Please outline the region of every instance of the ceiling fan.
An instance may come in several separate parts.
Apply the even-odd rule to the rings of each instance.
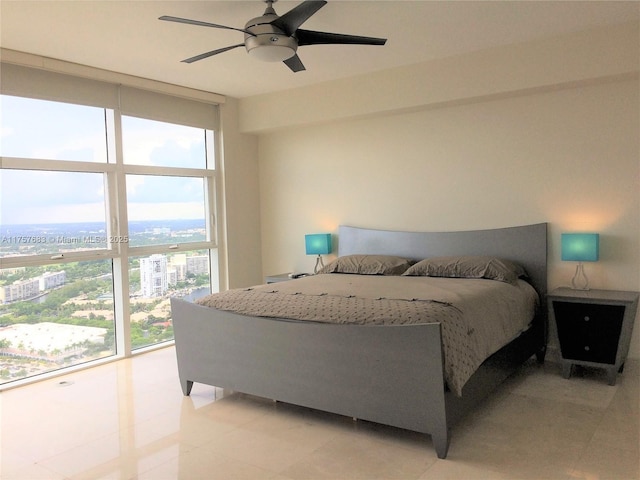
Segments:
[[[244,28],[237,28],[200,21],[170,16],[160,16],[159,20],[169,21],[194,25],[239,31],[244,33],[244,43],[221,48],[188,58],[182,61],[186,63],[191,63],[240,47],[244,46],[250,55],[261,60],[271,62],[282,61],[294,72],[306,70],[296,51],[299,46],[322,44],[345,44],[382,45],[386,44],[386,39],[306,30],[298,28],[328,2],[324,0],[306,0],[283,15],[278,17],[272,5],[278,0],[264,0],[267,4],[267,8],[262,16],[251,19],[246,23]]]

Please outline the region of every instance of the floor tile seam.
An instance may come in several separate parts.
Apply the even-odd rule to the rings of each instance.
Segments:
[[[586,449],[588,449],[594,441],[594,440],[599,429],[603,426],[605,426],[606,421],[606,415],[607,411],[605,411],[605,412],[600,418],[592,434],[588,440],[586,447]]]
[[[444,459],[437,458],[427,469],[420,478],[420,480],[429,480],[430,478],[427,474],[428,474],[430,470],[438,468],[442,463],[452,463],[457,462],[458,464],[462,463],[465,467],[469,467],[474,468],[480,470],[484,472],[488,471],[505,478],[505,471],[495,468],[491,465],[473,462],[466,461],[465,463],[464,458],[454,459],[448,457]],[[432,477],[435,479],[439,479],[441,477]],[[514,478],[509,478],[509,480],[517,480]],[[423,478],[426,475],[428,476],[423,479]],[[490,478],[488,477],[482,477],[485,478]]]
[[[302,459],[310,458],[331,443],[345,435],[345,431],[341,429],[337,429],[331,433],[327,439],[320,444],[313,447],[303,447]],[[266,467],[232,456],[226,454],[217,450],[213,443],[220,439],[212,439],[197,447],[202,448],[208,446],[217,454],[229,460],[236,461],[240,460],[247,464],[258,468],[265,469]],[[247,429],[246,425],[254,421],[254,419],[249,422],[237,426],[233,430],[225,432],[224,435],[234,434],[239,432],[251,435],[256,434],[260,434],[264,436],[270,435]],[[276,474],[282,473],[283,471],[300,462],[300,457],[293,463],[282,467],[273,472]],[[293,447],[299,446],[294,442],[277,437],[273,437],[273,439],[284,443],[289,444]],[[350,434],[358,431],[350,428]]]
[[[99,469],[102,467],[108,467],[107,473],[113,470],[110,465],[118,466],[123,464],[124,462],[143,458],[144,451],[153,447],[146,443],[144,446],[131,449],[121,450],[119,454],[112,457],[101,463],[92,465],[88,470],[94,470]],[[69,478],[62,472],[58,472],[58,471],[45,463],[60,455],[69,454],[75,449],[71,449],[57,455],[36,462],[39,466],[55,472],[66,478]],[[180,444],[178,444],[178,452],[165,461],[170,461],[180,456],[180,454],[186,452],[180,452]],[[137,472],[138,475],[156,467],[159,464],[155,464],[146,469]],[[70,478],[81,476],[87,472],[85,471],[73,474]],[[187,451],[191,451],[196,448],[195,446]],[[159,449],[154,450],[159,451]]]
[[[9,467],[8,468],[4,462],[2,466],[1,464],[0,475],[0,479],[2,479],[2,474],[3,470],[7,470],[11,473],[12,472],[24,470],[24,469],[37,464],[37,461],[31,458],[24,456],[20,451],[7,447],[3,445],[2,448],[1,455],[5,460],[3,461],[9,463],[6,459],[8,458],[7,452],[10,453],[13,459],[12,459]],[[14,461],[17,457],[18,461]]]
[[[596,429],[591,437],[590,437],[586,447],[588,450],[592,445],[599,447],[603,446],[602,441],[598,441],[597,436],[598,430],[602,424],[606,422],[606,418],[602,418]],[[635,448],[631,445],[616,445],[615,447],[611,447],[608,443],[603,447],[609,448],[615,450],[619,450],[633,452],[639,457],[640,453],[637,448]],[[637,438],[640,437],[640,432],[637,432]]]
[[[299,480],[300,476],[294,477],[286,474],[286,472],[292,469],[296,469],[299,465],[303,466],[310,463],[317,465],[316,457],[322,458],[326,458],[328,454],[320,451],[326,446],[323,445],[299,458],[293,463],[284,467],[277,472],[278,475],[288,479],[290,478]],[[385,477],[385,480],[418,480],[423,476],[426,471],[426,468],[418,473],[410,477],[406,473],[401,477],[389,476]],[[367,478],[378,479],[383,478],[378,476],[372,477],[369,476],[365,477],[361,474],[356,477],[334,477],[332,478],[343,480],[349,480],[349,478],[355,478],[362,479]],[[320,479],[328,479],[326,471],[325,473],[317,478]],[[307,480],[315,477],[303,477]]]
[[[279,471],[273,470],[262,465],[258,465],[251,462],[246,461],[246,460],[228,456],[223,454],[219,452],[209,452],[214,455],[228,462],[233,463],[240,463],[246,466],[254,468],[268,473],[272,476],[279,475],[280,473]]]
[[[394,439],[393,435],[388,435],[374,430],[363,425],[359,429],[358,425],[358,421],[365,422],[374,426],[378,424],[364,420],[356,420],[348,429],[338,427],[331,433],[329,438],[320,446],[315,449],[321,448],[335,438],[348,434],[355,434],[362,438],[367,438],[375,442],[383,448],[388,446],[387,441],[392,441],[399,448],[414,454],[415,445],[407,446],[402,445],[407,441],[414,443],[428,441],[431,445],[427,444],[419,445],[418,448],[422,448],[431,449],[435,452],[432,446],[432,437],[429,434],[402,429],[398,430],[419,434],[420,438],[406,440],[404,439]],[[237,428],[250,434],[259,433],[254,430],[246,427],[247,424],[239,425]],[[293,443],[281,437],[273,437],[281,441],[288,443]],[[331,422],[330,427],[332,428],[336,425]],[[386,438],[377,438],[382,436]]]
[[[480,463],[476,465],[480,470],[495,472],[503,476],[508,475],[509,480],[522,480],[535,478],[535,480],[542,480],[547,478],[540,473],[547,470],[558,471],[563,470],[568,478],[574,469],[578,460],[582,454],[575,454],[571,460],[567,462],[566,460],[550,462],[544,463],[543,459],[530,458],[526,459],[524,463],[515,461],[505,463],[501,461],[499,462],[494,461],[484,464]],[[530,476],[533,468],[536,472],[535,477]]]
[[[539,395],[532,394],[518,393],[514,392],[513,395],[520,396],[523,400],[528,399],[533,399],[542,400],[547,402],[551,402],[555,407],[562,406],[568,407],[587,408],[599,411],[599,415],[603,416],[610,407],[607,405],[606,407],[594,405],[586,403],[579,401],[572,401],[569,399],[549,398]]]
[[[263,417],[270,419],[280,419],[285,422],[300,422],[302,428],[322,428],[326,430],[330,430],[330,434],[332,437],[362,430],[362,427],[358,427],[358,422],[366,422],[375,425],[373,422],[369,422],[365,420],[353,419],[346,416],[320,410],[309,409],[314,413],[327,414],[324,418],[317,417],[309,418],[309,414],[304,412],[300,414],[296,412],[278,411],[276,410],[267,412]],[[239,427],[250,432],[254,430],[247,427],[248,424],[239,425]]]
[[[210,416],[204,413],[204,418],[209,421],[224,426],[231,427],[227,430],[225,430],[224,434],[227,434],[255,421],[257,417],[253,417],[247,420],[243,420],[236,423],[235,421],[230,423],[224,422],[216,418]]]
[[[260,435],[274,441],[281,442],[291,446],[292,448],[300,445],[292,440],[285,439],[279,436],[271,435],[268,433],[261,432],[241,426],[237,426],[231,430],[220,433],[224,436],[236,434],[256,435]],[[322,444],[311,448],[311,452],[323,447],[336,438],[344,434],[343,432],[333,432]],[[214,446],[209,444],[220,441],[220,438],[211,439],[199,446],[200,447],[211,446],[212,449],[217,452]]]
[[[106,475],[116,470],[121,471],[117,468],[121,463],[122,456],[118,456],[98,464],[94,464],[83,470],[69,475],[63,474],[63,478],[71,480],[95,478],[105,478]],[[98,477],[93,473],[98,472],[99,477]],[[87,476],[91,472],[92,476]]]
[[[235,456],[232,456],[219,451],[214,446],[209,444],[214,443],[214,439],[199,446],[194,450],[189,452],[190,455],[196,453],[196,450],[202,450],[207,452],[208,454],[217,456],[229,462],[238,462],[248,466],[262,470],[273,475],[270,476],[279,475],[284,471],[300,461],[300,458],[296,459],[295,463],[285,465],[277,469],[271,469],[255,462],[247,461],[246,459]],[[314,450],[304,453],[302,458],[305,459],[324,446],[324,445],[312,449]],[[208,451],[206,450],[208,446]]]
[[[51,474],[50,478],[58,478],[66,480],[69,478],[62,473],[57,471],[56,470],[46,466],[38,464],[37,462],[32,462],[18,469],[13,470],[0,475],[0,480],[7,478],[11,480],[20,478],[21,479],[28,480],[32,477],[24,477],[20,474],[23,472],[34,467],[45,470]]]
[[[220,435],[226,435],[241,428],[236,425],[221,423],[211,419],[207,418],[198,423],[187,425],[181,421],[178,429],[174,433],[182,438],[184,434],[182,429],[196,429],[196,431],[200,431],[210,429],[216,429],[214,430],[210,430],[216,437]],[[200,444],[193,444],[196,446],[200,446]]]
[[[196,447],[190,449],[185,452],[180,452],[180,445],[178,445],[178,450],[176,454],[158,463],[150,464],[147,465],[147,468],[140,468],[140,462],[138,462],[138,467],[136,470],[136,474],[132,477],[128,477],[134,480],[140,475],[145,474],[145,473],[177,459],[183,454],[187,454],[195,450]],[[137,453],[132,455],[127,455],[128,458],[133,459],[139,459],[140,457]],[[117,460],[121,460],[124,455],[120,455]]]
[[[428,474],[429,470],[430,470],[439,462],[451,462],[451,460],[437,458],[437,456],[435,456],[435,449],[434,451],[434,458],[430,461],[429,465],[425,467],[423,471],[420,472],[416,478],[416,480],[420,480]]]
[[[179,456],[183,447],[187,449],[185,453],[195,450],[198,446],[192,443],[172,438],[173,434],[152,441],[138,447],[133,447],[133,456],[137,458],[148,453],[146,452],[155,453],[175,445],[177,448],[177,454],[174,456]]]
[[[389,447],[389,442],[393,443],[394,447],[398,448],[410,454],[415,454],[417,448],[421,454],[429,454],[436,455],[435,448],[432,435],[427,433],[413,431],[405,429],[400,429],[420,436],[413,439],[397,438],[393,433],[389,435],[366,428],[354,428],[352,432],[361,436],[361,438],[370,440],[379,446],[383,450]],[[405,442],[411,442],[412,446],[405,446]]]
[[[520,437],[529,431],[529,427],[525,425],[519,426],[515,426],[512,424],[501,422],[496,422],[488,419],[483,421],[484,424],[496,428],[508,427],[509,429],[505,436],[507,441],[517,441]],[[481,442],[495,441],[495,434],[491,433],[487,434],[482,432],[477,428],[472,427],[468,427],[464,433],[465,441],[483,441]],[[462,436],[463,432],[458,433],[454,430],[450,436],[451,445],[457,444],[457,439],[462,440],[460,437]]]
[[[203,417],[193,412],[184,415],[181,408],[179,413],[175,411],[175,408],[171,408],[167,410],[129,423],[128,422],[125,428],[132,429],[137,429],[142,428],[149,429],[154,432],[163,433],[158,429],[162,428],[156,426],[156,423],[159,419],[162,423],[167,417],[167,411],[172,416],[176,416],[175,421],[178,428],[174,433],[178,433],[184,422],[184,418],[188,417],[193,420],[198,419],[200,423],[209,422],[213,420],[205,416]]]
[[[138,476],[160,467],[165,464],[179,459],[184,456],[188,456],[194,453],[200,446],[182,441],[173,441],[169,438],[165,438],[167,442],[175,443],[177,446],[177,450],[176,454],[171,456],[163,461],[149,466],[146,468],[138,470],[137,475],[134,479]],[[141,454],[150,449],[154,450],[154,446],[148,443],[141,447],[136,448],[136,451],[132,458],[139,458]],[[161,443],[160,441],[150,442],[155,445]],[[155,451],[159,451],[162,449],[155,449]],[[186,446],[186,450],[182,449]],[[165,440],[164,438],[160,440]]]
[[[268,431],[262,431],[253,427],[250,427],[246,424],[238,427],[237,430],[248,435],[262,435],[271,439],[279,441],[294,446],[298,446],[297,440],[286,438],[286,435],[281,435],[284,430],[280,430],[275,433]],[[334,431],[328,432],[327,439],[322,443],[325,443],[338,437],[346,433],[343,431],[334,430]],[[308,431],[312,431],[316,428],[313,426],[301,427]]]
[[[114,431],[94,437],[88,440],[83,441],[66,449],[59,451],[52,455],[47,456],[39,459],[34,463],[44,466],[44,462],[45,463],[55,458],[69,453],[72,451],[82,447],[93,442],[96,442],[111,436],[120,434],[121,430],[119,428]]]
[[[511,430],[515,430],[508,436],[514,437],[528,431],[530,427],[527,423],[518,424],[514,424],[513,419],[495,419],[495,412],[489,412],[473,419],[469,416],[462,418],[451,430],[451,439],[454,440],[456,436],[456,432],[464,431],[470,435],[475,435],[474,430],[476,430],[478,425],[490,425],[496,427],[507,427]]]
[[[585,442],[584,447],[581,447],[579,452],[572,456],[569,462],[569,465],[565,466],[567,473],[567,477],[572,478],[572,474],[575,470],[578,465],[580,464],[583,457],[588,448],[591,439],[587,442]],[[594,436],[592,434],[591,438]]]
[[[589,445],[572,470],[573,475],[572,478],[584,478],[584,476],[575,476],[576,473],[583,475],[586,467],[594,468],[593,465],[589,465],[589,452],[591,445]],[[635,468],[635,473],[626,477],[615,477],[616,480],[637,480],[638,476],[640,473],[640,464],[636,458],[631,468]],[[601,452],[604,449],[619,451],[620,449],[598,444],[596,449]],[[593,475],[593,478],[601,478],[596,475]],[[614,477],[604,477],[613,479]],[[624,458],[628,458],[625,455]]]
[[[580,466],[584,466],[590,458],[590,451],[592,447],[591,439],[579,457],[578,460],[574,466],[572,471],[577,470]],[[621,450],[617,448],[613,448],[600,444],[596,445],[598,451],[602,452],[605,450],[613,450],[617,451]]]
[[[52,467],[48,465],[41,463],[41,461],[33,462],[35,466],[36,465],[40,468],[44,469],[58,476],[63,479],[68,480],[72,479],[71,478],[71,477],[55,468]]]

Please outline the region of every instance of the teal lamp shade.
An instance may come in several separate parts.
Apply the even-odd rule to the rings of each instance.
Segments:
[[[573,261],[578,262],[575,275],[572,279],[572,288],[576,290],[589,290],[589,281],[584,271],[583,262],[594,262],[599,260],[599,234],[591,233],[569,233],[567,234],[561,234],[561,259],[564,261]]]
[[[321,255],[331,253],[332,248],[331,239],[331,234],[307,234],[305,237],[306,255],[317,255],[316,264],[314,270],[314,274],[317,274],[324,265]]]
[[[568,233],[561,235],[561,258],[563,261],[594,262],[599,260],[599,234],[593,233]]]
[[[306,255],[318,255],[327,254],[331,253],[332,247],[331,238],[331,234],[309,234],[305,236]]]

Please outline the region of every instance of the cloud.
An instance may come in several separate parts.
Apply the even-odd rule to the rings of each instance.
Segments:
[[[123,155],[125,164],[140,165],[166,166],[188,168],[206,168],[205,135],[202,129],[125,116],[122,120],[123,126]]]
[[[127,183],[127,201],[133,203],[167,203],[197,202],[204,203],[204,182],[202,178],[192,177],[158,176],[140,175],[127,175],[126,179]]]
[[[0,146],[0,154],[4,156],[24,158],[102,162],[107,162],[105,116],[104,109],[100,108],[15,97],[0,96],[3,128],[2,135],[3,140]]]
[[[78,204],[85,203],[104,202],[104,178],[103,173],[65,172],[2,169],[0,173],[2,180],[2,192],[0,192],[3,209],[7,204],[12,208]]]

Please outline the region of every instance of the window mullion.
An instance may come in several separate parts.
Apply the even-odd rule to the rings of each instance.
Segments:
[[[114,165],[107,165],[103,163],[81,162],[77,161],[55,160],[45,160],[29,158],[0,157],[2,161],[1,168],[6,169],[31,170],[70,172],[95,173],[101,173],[115,171]]]
[[[114,304],[116,339],[116,350],[119,355],[130,356],[131,352],[129,285],[128,258],[128,244],[124,242],[117,242],[110,245],[117,253],[113,260]],[[111,236],[122,237],[128,237],[127,205],[126,201],[127,193],[123,158],[121,113],[117,109],[113,114],[113,129],[112,136],[115,149],[115,170],[109,178],[111,179],[109,192],[110,206],[109,228]]]

